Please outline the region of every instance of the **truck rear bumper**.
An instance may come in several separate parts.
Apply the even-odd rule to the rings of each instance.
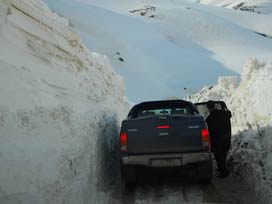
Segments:
[[[123,165],[140,165],[150,167],[155,167],[152,165],[152,161],[155,160],[175,159],[179,159],[183,162],[181,162],[181,166],[184,166],[190,164],[198,163],[202,162],[209,161],[212,159],[212,154],[210,153],[178,153],[172,154],[160,154],[140,155],[135,155],[121,156],[121,161]]]

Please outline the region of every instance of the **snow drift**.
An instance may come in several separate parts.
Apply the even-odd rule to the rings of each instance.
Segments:
[[[252,58],[245,66],[240,81],[235,77],[221,77],[219,80],[217,85],[204,87],[200,92],[189,97],[192,101],[224,100],[233,114],[232,123],[234,133],[231,153],[230,156],[230,162],[233,167],[233,172],[243,177],[252,187],[256,193],[256,200],[259,202],[272,203],[272,194],[271,190],[272,184],[272,137],[271,133],[272,127],[272,104],[270,100],[272,96],[271,90],[272,86],[272,63],[265,63],[259,62],[256,58]]]
[[[123,114],[125,108],[123,80],[113,71],[107,59],[99,54],[90,53],[77,36],[70,28],[68,21],[51,12],[41,0],[0,0],[0,119],[0,203],[95,203],[99,196],[97,192],[103,190],[115,175],[114,153],[119,123],[119,119]]]

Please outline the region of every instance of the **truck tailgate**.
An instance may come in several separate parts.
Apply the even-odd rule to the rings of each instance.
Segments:
[[[122,131],[125,131],[127,134],[127,139],[128,145],[127,154],[139,154],[162,153],[187,152],[198,152],[203,150],[201,132],[202,128],[205,128],[205,123],[203,117],[193,116],[154,116],[156,117],[137,118],[132,120],[124,121]]]

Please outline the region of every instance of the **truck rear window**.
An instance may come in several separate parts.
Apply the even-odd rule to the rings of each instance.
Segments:
[[[153,109],[149,109],[139,110],[137,116],[138,117],[154,116],[159,115],[192,115],[190,109],[187,107],[183,107],[185,108],[167,108]]]
[[[170,115],[183,116],[194,115],[194,112],[197,112],[191,103],[184,101],[179,100],[181,101],[165,101],[147,102],[139,104],[133,107],[130,112],[128,116],[128,118],[151,117],[154,116]]]

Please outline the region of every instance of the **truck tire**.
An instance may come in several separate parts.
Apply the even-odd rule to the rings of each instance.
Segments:
[[[135,186],[137,182],[137,180],[136,167],[132,166],[126,166],[122,164],[121,165],[121,178],[123,183],[125,187],[126,188],[130,188]]]
[[[211,181],[213,176],[213,172],[212,161],[207,161],[209,162],[202,162],[197,165],[197,179],[199,183],[204,184],[209,184]]]

